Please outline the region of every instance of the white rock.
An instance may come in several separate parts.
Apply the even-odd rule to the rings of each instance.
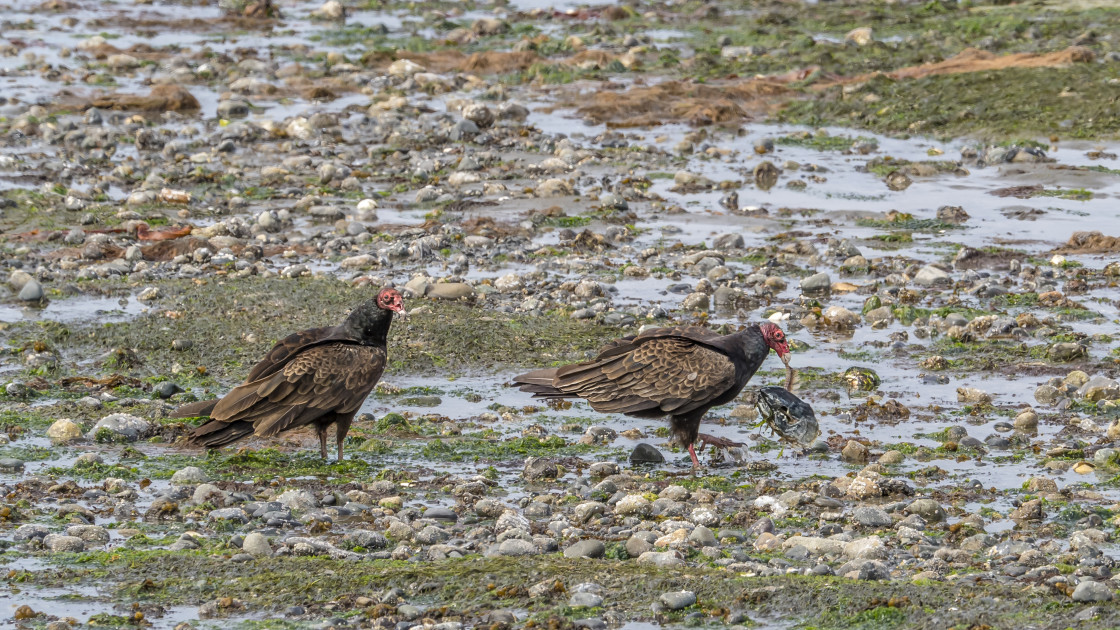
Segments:
[[[645,497],[635,494],[631,494],[621,499],[615,506],[615,513],[619,515],[628,515],[649,516],[651,509],[651,504]]]
[[[140,436],[150,430],[151,424],[136,416],[123,413],[118,413],[104,417],[96,423],[86,436],[90,439],[95,439],[99,431],[106,429],[116,437],[133,441],[137,440]]]
[[[924,286],[947,285],[951,283],[951,278],[948,273],[938,268],[931,265],[923,266],[915,275],[913,283]]]
[[[253,532],[246,536],[242,545],[242,549],[244,552],[257,557],[267,557],[272,555],[273,551],[266,537],[262,534],[258,532]]]
[[[63,418],[55,421],[47,430],[47,436],[53,443],[60,444],[66,443],[82,438],[82,427],[72,420]]]
[[[881,539],[875,536],[871,536],[846,543],[843,547],[843,552],[846,557],[854,559],[885,559],[887,556],[887,550]]]
[[[177,485],[195,485],[209,482],[209,478],[203,470],[194,466],[187,466],[175,472],[171,479],[171,483]]]
[[[816,555],[829,554],[838,554],[843,552],[845,543],[841,541],[817,537],[794,536],[783,543],[783,549],[790,549],[797,546],[803,546],[812,554]]]
[[[399,59],[391,64],[388,69],[388,73],[393,76],[400,77],[408,77],[420,72],[427,70],[422,66],[410,60],[404,59]]]

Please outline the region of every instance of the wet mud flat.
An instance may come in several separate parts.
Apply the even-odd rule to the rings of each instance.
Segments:
[[[648,628],[685,626],[783,628],[1105,628],[1118,626],[1115,531],[1120,513],[1120,385],[1116,380],[1120,226],[1115,101],[1120,11],[1104,3],[671,3],[100,3],[15,0],[0,6],[0,447],[0,555],[6,568],[0,627],[313,628]],[[603,343],[649,326],[701,325],[725,332],[767,318],[791,337],[800,397],[814,407],[823,435],[808,448],[790,448],[758,422],[753,390],[785,381],[781,363],[770,358],[737,402],[712,410],[701,430],[745,444],[703,452],[697,472],[664,423],[595,413],[584,402],[545,404],[507,386],[520,371],[590,358]],[[389,283],[404,291],[410,317],[392,326],[388,370],[348,434],[345,462],[320,461],[311,431],[205,453],[183,443],[195,421],[169,417],[178,404],[223,395],[284,334],[340,321],[349,309]]]

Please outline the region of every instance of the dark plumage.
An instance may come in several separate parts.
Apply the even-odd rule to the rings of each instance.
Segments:
[[[748,326],[734,334],[720,335],[702,327],[681,327],[654,329],[610,343],[591,361],[530,372],[516,377],[513,383],[541,398],[585,398],[596,411],[646,418],[670,417],[671,427],[677,439],[688,448],[694,467],[699,465],[693,446],[698,437],[708,443],[721,443],[718,439],[698,433],[700,421],[709,408],[734,400],[773,348],[789,369],[789,350],[784,334],[776,324],[768,323]]]
[[[375,299],[363,302],[338,326],[311,329],[292,334],[275,345],[261,362],[254,367],[245,381],[221,399],[196,402],[179,407],[174,413],[175,417],[209,416],[210,421],[194,429],[189,436],[189,443],[210,448],[224,446],[252,434],[262,437],[272,437],[282,432],[311,424],[315,426],[320,442],[321,456],[326,459],[326,434],[329,427],[335,424],[338,459],[343,460],[343,441],[354,416],[380,378],[386,364],[387,335],[394,312],[403,312],[403,298],[395,289],[384,288]]]

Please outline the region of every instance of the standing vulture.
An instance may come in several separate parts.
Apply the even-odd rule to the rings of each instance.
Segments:
[[[773,349],[786,366],[791,385],[794,372],[789,366],[789,347],[783,331],[775,324],[767,322],[748,326],[733,334],[721,335],[701,327],[679,327],[654,329],[609,343],[594,360],[560,367],[536,370],[516,377],[513,383],[541,398],[584,398],[599,412],[618,413],[641,418],[658,418],[668,415],[675,438],[688,449],[694,467],[700,466],[693,445],[698,437],[706,444],[731,445],[728,441],[697,433],[701,419],[710,408],[733,401]]]
[[[245,382],[220,399],[187,404],[175,410],[173,417],[209,416],[210,420],[192,431],[188,443],[211,448],[225,446],[251,434],[270,438],[285,431],[313,424],[319,437],[321,456],[327,458],[327,429],[335,424],[338,460],[343,460],[343,441],[355,415],[382,375],[387,359],[387,335],[394,312],[403,313],[403,298],[397,290],[383,287],[375,299],[363,302],[338,326],[311,329],[292,334],[279,342],[250,372]]]

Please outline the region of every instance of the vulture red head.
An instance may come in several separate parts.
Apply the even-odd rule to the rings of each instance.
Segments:
[[[400,292],[393,288],[382,288],[378,294],[376,300],[378,307],[382,309],[399,313],[404,313],[403,298]]]
[[[781,360],[788,366],[790,352],[787,338],[781,328],[775,324],[767,322],[761,324],[759,328],[765,341],[770,348],[774,350]]]

